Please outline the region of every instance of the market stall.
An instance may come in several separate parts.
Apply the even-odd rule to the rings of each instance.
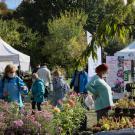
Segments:
[[[113,91],[115,92],[114,97],[117,98],[122,98],[125,91],[131,92],[135,93],[133,91],[134,87],[135,77],[135,41],[125,48],[120,51],[117,52],[113,55],[115,56],[107,56],[106,58],[106,62],[109,66],[109,70],[107,78],[107,83],[111,86]]]
[[[0,72],[3,72],[6,65],[9,64],[14,64],[17,66],[21,65],[20,66],[22,71],[29,71],[30,63],[30,56],[24,54],[18,51],[12,47],[0,38]]]

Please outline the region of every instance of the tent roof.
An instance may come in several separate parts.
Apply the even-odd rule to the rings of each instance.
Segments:
[[[0,57],[8,56],[12,56],[17,55],[19,56],[19,61],[31,62],[30,61],[30,56],[24,54],[18,51],[5,42],[0,38]]]
[[[135,60],[135,41],[134,41],[131,43],[125,48],[115,53],[114,56],[125,56],[123,57],[132,59],[134,58]]]

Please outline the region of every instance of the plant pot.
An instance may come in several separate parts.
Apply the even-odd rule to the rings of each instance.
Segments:
[[[129,109],[127,108],[123,108],[123,113],[124,115],[128,115],[129,113]]]
[[[101,127],[94,127],[93,129],[93,133],[96,133],[101,132]]]
[[[119,107],[115,108],[115,114],[118,115],[122,113],[122,108],[117,108]]]
[[[132,117],[135,113],[135,108],[129,108],[129,112]]]
[[[34,133],[30,130],[32,129],[26,129],[20,128],[16,129],[12,128],[7,128],[4,133],[4,135],[29,135],[27,134],[33,135],[37,135],[39,133]]]
[[[87,128],[87,116],[85,114],[84,120],[83,118],[80,124],[79,131],[85,131]]]

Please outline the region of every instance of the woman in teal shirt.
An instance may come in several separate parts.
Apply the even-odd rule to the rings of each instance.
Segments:
[[[33,82],[31,90],[32,92],[32,109],[35,110],[35,106],[37,105],[38,111],[41,111],[41,104],[44,100],[45,87],[44,82],[40,79],[39,78],[37,74],[35,72],[32,76],[32,80]]]
[[[99,65],[96,69],[96,73],[97,73],[96,75],[92,77],[91,81],[87,84],[86,89],[92,93],[95,99],[95,109],[97,113],[97,120],[102,119],[100,118],[108,116],[108,111],[110,110],[113,105],[113,100],[111,88],[104,80],[103,77],[107,72],[108,70],[108,66],[106,64],[103,64]]]

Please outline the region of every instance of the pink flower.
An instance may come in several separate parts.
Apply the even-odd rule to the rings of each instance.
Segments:
[[[36,126],[36,127],[41,128],[41,124],[38,122],[36,121],[32,123]]]
[[[53,118],[53,114],[52,113],[45,110],[43,111],[38,111],[36,114],[37,117],[40,116],[44,118],[44,120],[48,122],[52,120]]]
[[[15,128],[18,128],[23,126],[23,124],[24,124],[22,120],[15,120],[17,121],[13,121],[13,125],[11,125]]]

